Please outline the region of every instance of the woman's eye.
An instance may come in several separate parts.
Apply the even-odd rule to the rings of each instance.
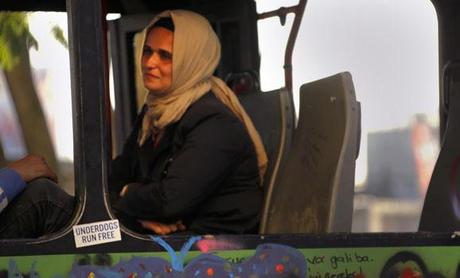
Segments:
[[[150,48],[144,47],[143,50],[143,55],[145,56],[146,55],[150,56],[152,54],[152,50]]]
[[[172,60],[172,53],[166,51],[160,50],[159,51],[159,55],[162,60],[166,60],[167,61]]]

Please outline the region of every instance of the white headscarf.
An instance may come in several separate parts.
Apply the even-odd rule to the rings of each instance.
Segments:
[[[143,120],[141,133],[139,139],[139,144],[142,145],[149,136],[155,136],[169,125],[179,121],[190,105],[211,90],[219,100],[229,107],[244,124],[254,144],[257,155],[260,177],[263,178],[268,161],[264,147],[259,135],[251,120],[239,102],[235,94],[220,78],[212,76],[220,60],[221,48],[219,40],[208,21],[200,15],[191,11],[179,10],[168,10],[157,15],[145,29],[143,35],[143,45],[145,42],[147,33],[159,18],[170,17],[174,24],[174,35],[172,67],[172,82],[169,92],[159,97],[149,92],[146,99],[147,110]]]

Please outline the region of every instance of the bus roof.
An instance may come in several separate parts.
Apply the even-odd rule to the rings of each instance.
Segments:
[[[211,11],[215,8],[219,9],[223,5],[237,5],[243,2],[252,2],[255,0],[239,0],[235,1],[229,0],[222,0],[218,1],[208,0],[170,0],[166,1],[152,0],[106,0],[107,12],[112,13],[130,14],[143,13],[168,9],[180,8],[185,9],[193,9],[193,7],[208,7]],[[0,11],[47,11],[66,12],[66,0],[2,0],[0,3]]]

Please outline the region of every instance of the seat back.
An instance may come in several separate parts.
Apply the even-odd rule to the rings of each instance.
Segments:
[[[359,104],[356,100],[351,76],[347,71],[333,76],[303,85],[300,90],[300,112],[298,125],[295,131],[286,162],[276,180],[271,197],[266,208],[268,216],[266,225],[261,232],[269,234],[284,233],[311,233],[334,232],[350,232],[353,209],[355,162],[359,152],[360,130],[360,109]]]
[[[267,92],[255,92],[238,95],[240,102],[252,120],[261,137],[267,153],[268,159],[268,164],[263,183],[264,195],[264,200],[271,200],[272,189],[277,175],[281,166],[285,162],[287,151],[291,142],[293,134],[295,121],[294,118],[295,113],[292,102],[289,98],[287,90],[283,89],[273,91]],[[262,212],[260,228],[263,228],[266,222],[267,214]],[[266,201],[264,206],[269,205]],[[262,211],[268,211],[266,208]]]
[[[419,231],[448,232],[460,231],[460,139],[460,61],[456,61],[448,64],[443,73],[444,77],[442,83],[444,98],[443,102],[444,108],[447,112],[447,119],[440,151],[429,185],[423,208],[419,226]]]

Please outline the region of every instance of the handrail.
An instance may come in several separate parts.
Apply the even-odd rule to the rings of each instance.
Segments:
[[[293,101],[292,84],[292,55],[296,40],[307,2],[307,0],[299,0],[299,2],[296,6],[286,7],[282,7],[277,10],[262,13],[258,15],[258,20],[264,19],[276,16],[278,16],[282,25],[286,24],[285,23],[287,13],[294,13],[295,15],[294,21],[289,35],[287,44],[285,52],[284,69],[285,73],[285,86],[288,90],[290,99]]]

